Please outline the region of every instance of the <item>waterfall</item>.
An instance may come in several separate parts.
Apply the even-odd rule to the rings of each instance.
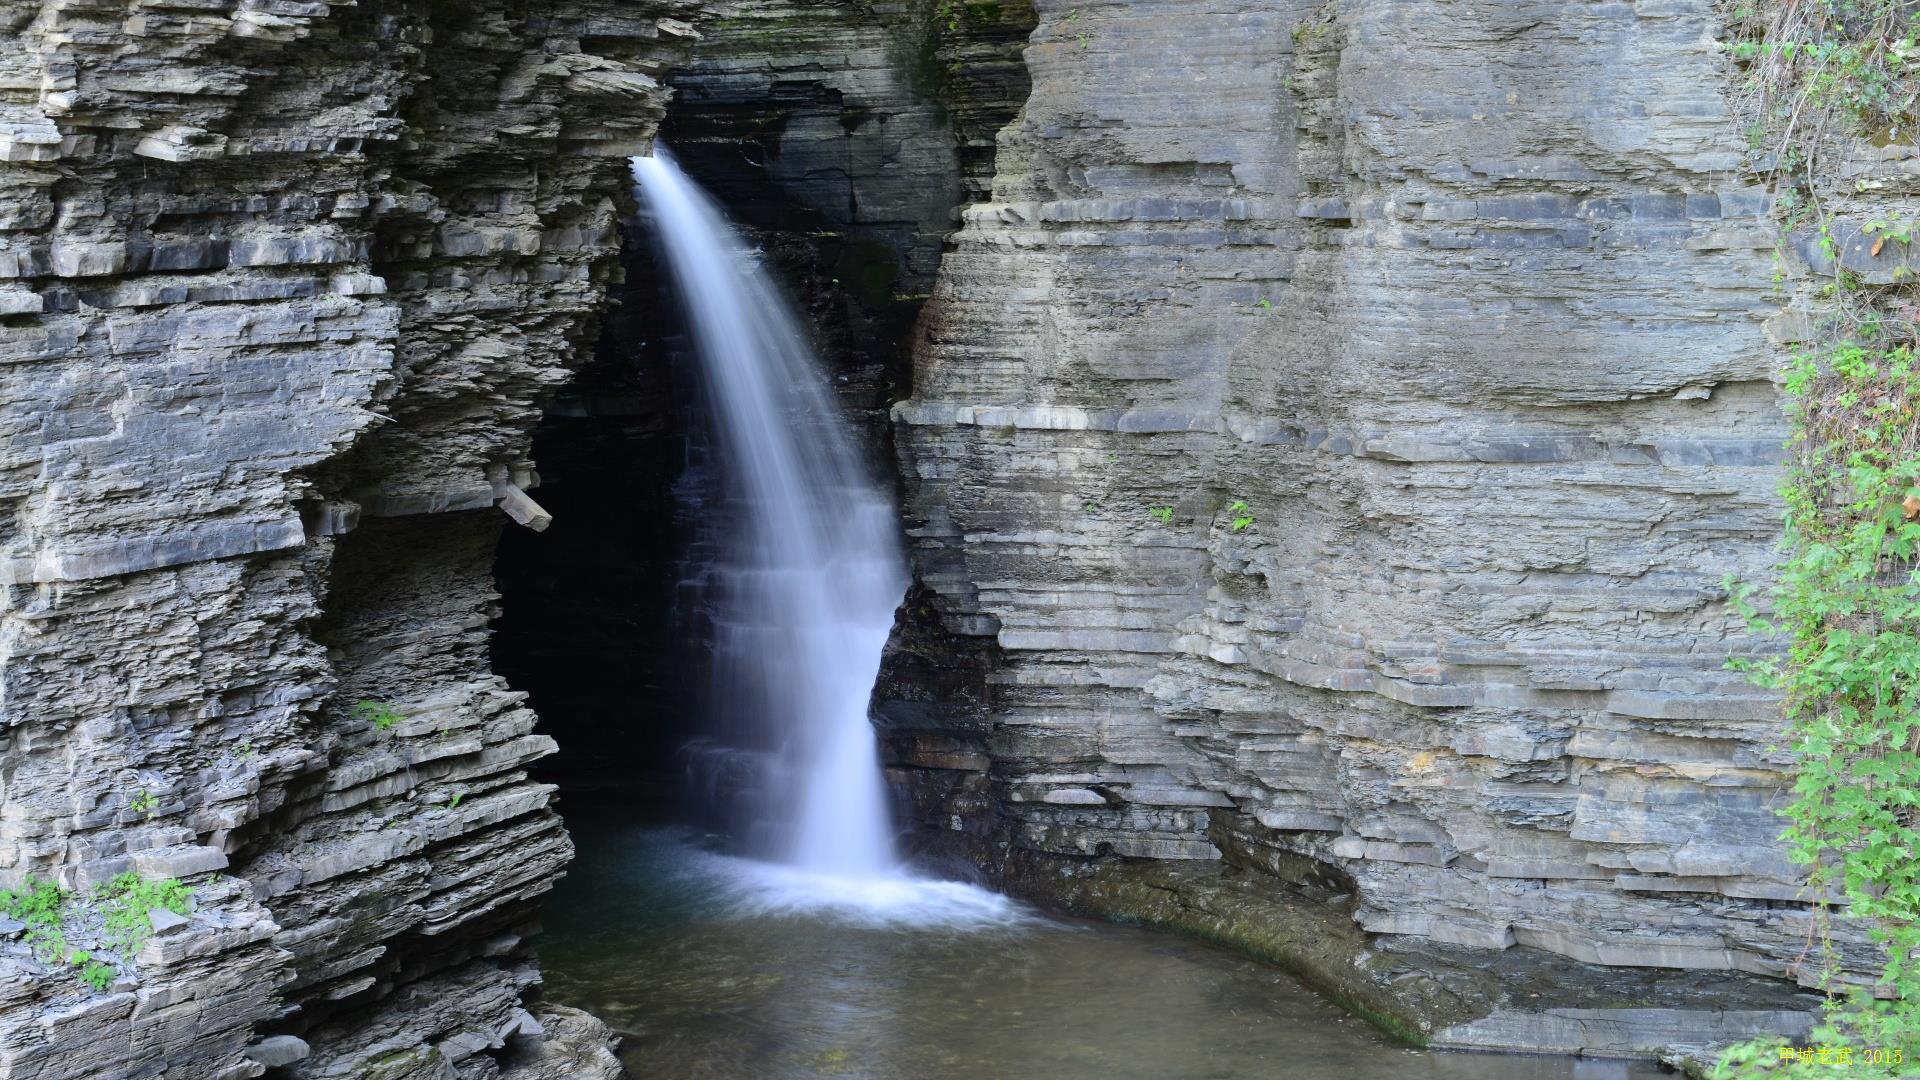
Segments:
[[[807,341],[780,294],[718,208],[657,145],[654,156],[631,159],[635,187],[690,335],[712,428],[711,454],[720,497],[702,508],[695,586],[711,638],[712,708],[729,760],[753,762],[746,781],[759,853],[808,871],[858,879],[886,876],[896,869],[886,794],[867,708],[895,611],[908,583],[894,509],[855,447]]]

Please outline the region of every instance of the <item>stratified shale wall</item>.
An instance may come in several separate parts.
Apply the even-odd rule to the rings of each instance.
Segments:
[[[1808,900],[1775,840],[1785,774],[1776,707],[1723,665],[1758,648],[1724,606],[1723,577],[1765,575],[1778,529],[1776,339],[1787,338],[1762,163],[1748,160],[1707,0],[1584,3],[1507,0],[726,0],[714,4],[663,131],[793,282],[845,401],[897,462],[917,574],[874,703],[892,776],[926,831],[1041,894],[1223,936],[1309,895],[1315,927],[1273,916],[1262,948],[1348,969],[1336,992],[1458,1044],[1633,1052],[1803,1024],[1804,996],[1736,974],[1807,979]],[[81,892],[125,870],[191,884],[195,906],[96,991],[0,920],[0,1080],[118,1077],[599,1077],[618,1069],[593,1018],[540,1004],[528,937],[570,845],[528,764],[553,748],[487,656],[500,530],[541,525],[529,432],[591,345],[617,266],[626,156],[647,148],[696,37],[691,0],[0,0],[0,888],[48,877]],[[665,380],[631,364],[664,333],[635,286],[597,378],[547,430],[576,487],[620,479],[607,449],[670,444]],[[524,658],[575,656],[575,640],[527,622],[513,642]],[[655,460],[624,480],[660,492],[674,466]],[[1875,964],[1846,929],[1837,943],[1857,971]],[[594,584],[582,561],[550,612]],[[1564,992],[1529,1006],[1513,979]]]
[[[488,1077],[610,1075],[604,1028],[576,1013],[528,1014],[520,996],[539,980],[523,938],[571,850],[542,786],[521,770],[552,745],[486,659],[492,548],[507,515],[538,525],[526,439],[545,397],[586,354],[615,265],[628,155],[646,150],[667,98],[658,78],[692,43],[687,10],[665,0],[366,0],[362,2],[0,2],[0,714],[0,886],[40,876],[82,891],[123,870],[181,878],[195,889],[191,921],[156,937],[99,992],[0,927],[0,1078],[256,1076]]]
[[[1723,603],[1722,578],[1765,576],[1779,529],[1774,489],[1783,427],[1772,387],[1775,226],[1729,107],[1715,11],[1705,0],[1603,4],[1346,0],[1333,3],[1040,0],[1025,109],[1001,134],[991,200],[968,208],[920,327],[912,396],[893,410],[920,576],[949,631],[991,638],[1000,654],[974,756],[934,749],[920,763],[973,774],[1014,852],[1215,861],[1288,873],[1309,858],[1351,884],[1355,919],[1368,931],[1498,950],[1522,944],[1599,965],[1738,971],[1805,978],[1809,899],[1776,841],[1786,761],[1774,748],[1778,710],[1724,663],[1757,647]]]

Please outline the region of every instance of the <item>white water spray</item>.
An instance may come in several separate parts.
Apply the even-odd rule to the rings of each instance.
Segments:
[[[710,530],[701,568],[703,612],[711,622],[716,707],[725,726],[755,745],[736,746],[757,760],[759,829],[772,835],[766,853],[809,872],[856,880],[897,876],[886,794],[867,708],[895,611],[908,582],[892,507],[854,448],[813,355],[778,292],[715,206],[658,146],[653,157],[632,158],[633,174],[695,347],[713,421],[727,509]]]

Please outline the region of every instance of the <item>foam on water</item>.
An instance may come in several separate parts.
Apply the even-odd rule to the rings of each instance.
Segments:
[[[831,920],[854,925],[887,928],[963,931],[1003,928],[1040,920],[1032,910],[1006,897],[970,884],[917,876],[904,871],[864,876],[851,876],[719,854],[703,853],[688,862],[689,871],[708,876],[722,891],[721,907],[738,917],[789,917]]]

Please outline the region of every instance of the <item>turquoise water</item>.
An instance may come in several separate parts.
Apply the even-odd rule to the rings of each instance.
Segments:
[[[541,948],[548,998],[594,1011],[623,1035],[622,1058],[640,1080],[1004,1080],[1175,1080],[1410,1078],[1416,1080],[1624,1080],[1672,1074],[1650,1065],[1562,1058],[1413,1051],[1399,1047],[1273,968],[1203,943],[1142,929],[1053,918],[991,898],[947,896],[949,924],[837,904],[795,903],[795,883],[754,864],[705,852],[688,832],[570,816],[580,855],[553,899]]]

